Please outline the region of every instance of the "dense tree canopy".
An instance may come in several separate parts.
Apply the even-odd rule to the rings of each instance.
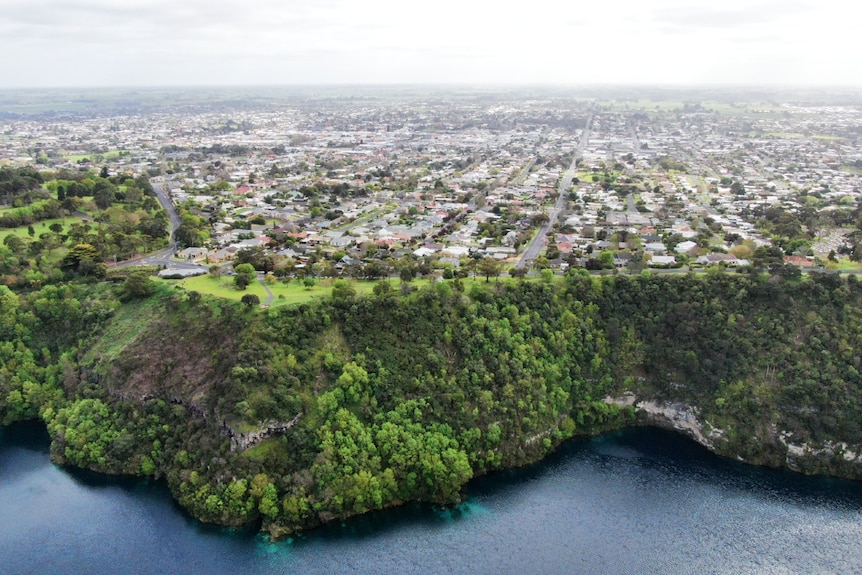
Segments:
[[[774,275],[729,274],[595,277],[577,275],[540,281],[477,282],[465,293],[461,279],[436,283],[401,297],[384,280],[371,296],[357,296],[344,281],[334,297],[292,307],[256,311],[239,304],[168,290],[118,303],[124,286],[49,286],[25,295],[0,287],[0,420],[5,423],[39,416],[49,426],[54,460],[111,472],[165,477],[181,503],[203,520],[235,525],[260,518],[271,533],[278,534],[410,500],[456,502],[466,481],[480,473],[537,460],[571,435],[618,427],[633,422],[633,411],[605,403],[602,398],[623,392],[696,406],[704,419],[723,431],[719,451],[754,461],[782,465],[784,455],[775,430],[796,441],[862,443],[861,398],[862,288],[857,281],[826,274],[802,278]],[[859,471],[838,460],[812,460],[811,470],[858,476]]]

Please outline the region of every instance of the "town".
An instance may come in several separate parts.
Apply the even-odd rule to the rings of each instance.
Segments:
[[[852,270],[862,258],[862,145],[862,110],[857,103],[764,95],[756,98],[710,93],[622,96],[533,91],[351,91],[335,89],[279,99],[187,105],[28,113],[15,106],[14,94],[7,94],[0,118],[0,165],[55,173],[147,176],[154,190],[166,192],[178,212],[162,276],[229,272],[231,262],[251,263],[257,271],[288,282],[293,278],[445,278],[556,273],[576,268],[634,273],[646,270],[780,266],[794,273],[800,268]],[[131,262],[148,263],[143,245],[128,254]]]

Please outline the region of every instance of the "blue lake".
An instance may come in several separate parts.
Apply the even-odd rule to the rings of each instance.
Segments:
[[[542,464],[479,479],[470,485],[466,502],[453,510],[411,505],[315,530],[289,540],[272,543],[252,530],[239,532],[202,525],[181,512],[162,483],[116,478],[59,468],[49,463],[47,435],[37,426],[27,424],[0,430],[0,574],[312,574],[355,573],[440,574],[444,573],[599,574],[717,574],[862,573],[862,483],[808,477],[740,465],[715,457],[686,439],[662,430],[634,429],[597,438],[572,441]]]

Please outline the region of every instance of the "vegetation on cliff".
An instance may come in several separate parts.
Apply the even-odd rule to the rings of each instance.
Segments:
[[[822,274],[805,279],[733,274],[593,277],[575,274],[554,282],[518,281],[464,285],[456,279],[400,296],[382,287],[372,296],[356,296],[350,289],[336,290],[332,299],[266,311],[159,285],[151,296],[104,284],[51,286],[24,295],[0,286],[0,417],[3,423],[39,417],[49,426],[54,460],[113,473],[130,473],[165,478],[181,503],[202,520],[234,525],[256,520],[275,535],[414,499],[444,504],[457,500],[464,484],[475,475],[537,460],[568,437],[633,423],[634,410],[605,404],[604,397],[626,391],[658,400],[686,402],[721,433],[720,451],[763,463],[782,464],[781,442],[844,442],[858,451],[862,440],[859,363],[862,346],[862,287],[854,279]],[[862,471],[843,458],[808,469],[859,477]]]

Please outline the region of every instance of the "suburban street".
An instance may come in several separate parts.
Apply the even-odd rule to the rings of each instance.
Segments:
[[[516,268],[521,269],[535,261],[544,245],[546,237],[554,225],[568,198],[566,192],[577,172],[578,161],[581,157],[589,139],[590,127],[593,116],[589,115],[587,119],[579,141],[578,146],[569,168],[562,177],[558,187],[558,196],[554,206],[550,212],[548,221],[541,226],[538,232],[515,265]]]
[[[181,223],[181,220],[172,202],[168,192],[164,186],[160,184],[153,184],[153,189],[160,203],[167,213],[169,217],[170,227],[170,236],[172,240],[174,233]]]
[[[156,266],[166,269],[189,270],[205,270],[206,267],[198,264],[173,260],[177,249],[177,245],[173,238],[174,233],[182,222],[165,187],[160,184],[153,184],[153,189],[161,205],[167,212],[170,224],[169,231],[171,241],[168,247],[140,258],[116,263],[109,267],[116,268],[135,266]]]

